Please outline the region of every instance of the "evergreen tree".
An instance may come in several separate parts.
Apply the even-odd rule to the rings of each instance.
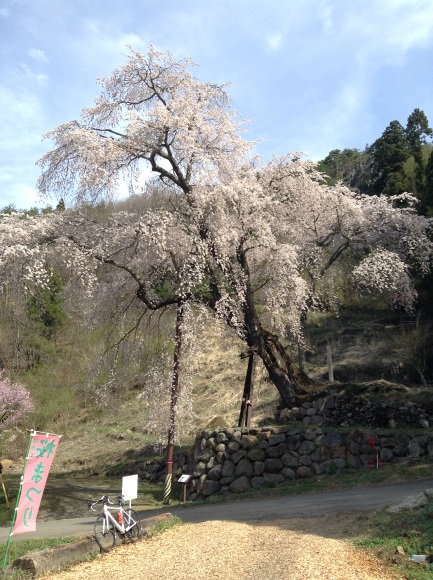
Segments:
[[[422,149],[426,142],[426,138],[432,136],[432,130],[428,124],[428,120],[424,112],[416,108],[408,118],[406,128],[406,137],[409,149],[414,158],[416,164],[415,177],[415,185],[416,189],[415,193],[419,196],[422,201],[425,196],[426,182],[426,164],[424,160]],[[421,205],[424,206],[423,202]]]
[[[426,138],[431,137],[433,132],[428,124],[428,120],[424,112],[417,108],[416,108],[408,118],[406,128],[406,137],[408,145],[412,154],[415,156],[421,151],[422,145],[426,143]]]
[[[425,176],[425,185],[424,194],[421,200],[421,204],[420,211],[428,217],[433,217],[433,149],[428,159],[426,167]]]
[[[331,184],[341,181],[347,185],[354,186],[354,181],[359,172],[362,154],[358,149],[347,149],[341,150],[338,149],[332,150],[325,159],[319,162],[318,169],[328,175],[331,179],[329,180]]]
[[[326,180],[329,185],[334,185],[337,181],[341,181],[353,190],[371,194],[392,196],[407,192],[414,193],[420,200],[418,213],[432,215],[433,209],[432,145],[426,140],[433,135],[433,131],[429,126],[427,116],[417,107],[408,117],[406,127],[396,120],[392,121],[376,141],[362,151],[356,149],[332,150],[318,165],[318,169],[327,176]]]
[[[56,211],[60,213],[64,212],[66,208],[65,207],[65,203],[63,198],[61,198],[57,204],[55,210]]]
[[[397,195],[407,190],[408,180],[404,170],[404,164],[410,155],[405,130],[399,121],[393,120],[385,130],[380,138],[375,141],[369,150],[372,159],[371,172],[371,183],[369,189],[369,193],[378,194]]]
[[[28,302],[27,314],[30,319],[41,325],[43,334],[47,337],[51,337],[58,328],[64,324],[66,317],[63,307],[63,286],[62,281],[58,273],[51,269],[47,272],[49,274],[47,282],[43,285],[37,286],[34,291]]]

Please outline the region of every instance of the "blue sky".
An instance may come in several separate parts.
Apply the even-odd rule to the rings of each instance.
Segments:
[[[356,147],[362,149],[379,137],[388,124],[396,118],[404,125],[410,113],[417,107],[423,110],[433,126],[433,0],[0,0],[0,208],[12,202],[19,208],[46,205],[47,201],[39,201],[35,185],[40,171],[35,163],[50,146],[50,141],[41,141],[42,134],[64,122],[79,118],[82,108],[92,105],[98,93],[97,77],[110,75],[112,70],[126,61],[127,44],[144,53],[151,43],[160,50],[169,50],[177,57],[190,56],[199,66],[194,73],[202,80],[218,83],[230,82],[229,92],[235,109],[244,117],[253,120],[247,139],[263,139],[256,149],[265,159],[291,151],[300,151],[315,160],[325,157],[330,150]]]

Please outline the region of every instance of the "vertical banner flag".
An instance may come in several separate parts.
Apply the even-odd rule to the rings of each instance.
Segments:
[[[31,435],[27,459],[21,485],[20,495],[18,505],[16,509],[16,518],[12,534],[36,531],[36,521],[43,493],[53,459],[59,443],[60,436],[47,434],[35,433]]]

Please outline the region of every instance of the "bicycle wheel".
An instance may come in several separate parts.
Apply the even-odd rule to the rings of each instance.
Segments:
[[[135,541],[142,537],[142,529],[140,520],[138,515],[133,509],[127,508],[129,509],[124,510],[124,524],[126,529],[125,536],[127,538],[131,541]]]
[[[101,514],[97,518],[94,525],[94,534],[96,541],[100,547],[103,552],[107,552],[115,545],[116,539],[116,535],[115,531],[111,525],[110,525],[105,516]]]

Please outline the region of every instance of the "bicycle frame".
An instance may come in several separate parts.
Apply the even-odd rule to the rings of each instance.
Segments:
[[[136,523],[134,519],[131,524],[125,528],[124,523],[120,524],[116,519],[110,512],[113,511],[120,512],[123,518],[128,515],[121,506],[109,507],[104,503],[103,508],[103,512],[106,520],[107,526],[107,531],[109,527],[108,522],[111,522],[116,529],[122,534],[124,534],[130,530]]]

